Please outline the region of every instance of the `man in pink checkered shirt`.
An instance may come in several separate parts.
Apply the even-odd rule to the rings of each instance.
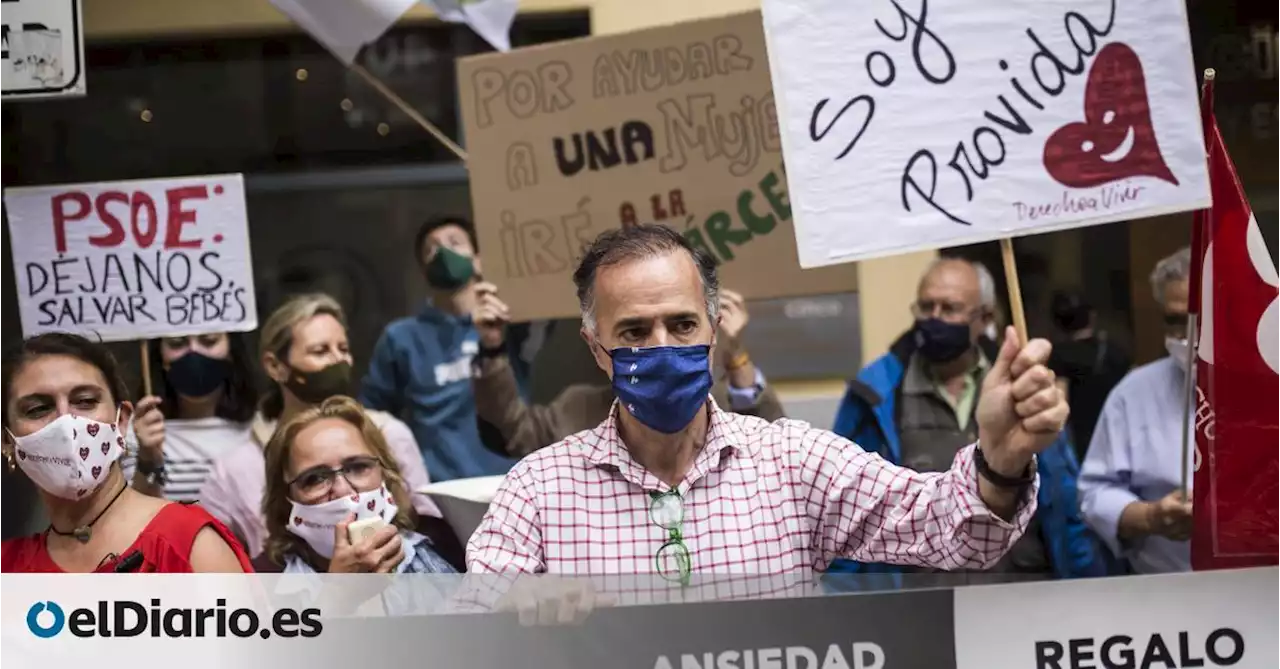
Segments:
[[[666,226],[640,226],[603,233],[587,251],[574,277],[583,314],[582,334],[602,369],[610,375],[618,400],[605,423],[529,455],[510,471],[467,547],[470,572],[541,572],[576,575],[658,574],[674,583],[688,583],[692,574],[813,575],[838,557],[948,569],[985,568],[995,563],[1022,533],[1036,505],[1035,454],[1053,442],[1069,411],[1045,364],[1051,348],[1042,339],[1020,346],[1012,328],[982,387],[977,415],[980,442],[961,451],[948,472],[923,474],[896,467],[836,435],[790,419],[773,422],[724,412],[707,396],[711,382],[710,355],[716,340],[718,282],[714,260]]]

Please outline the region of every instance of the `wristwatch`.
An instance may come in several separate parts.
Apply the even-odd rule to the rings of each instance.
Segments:
[[[162,488],[166,480],[165,463],[163,456],[157,461],[152,461],[139,457],[136,462],[137,471],[145,476],[148,482]]]
[[[976,447],[974,453],[975,466],[979,475],[998,487],[1016,490],[1020,490],[1030,485],[1034,480],[1036,471],[1034,459],[1027,465],[1021,475],[1017,477],[1006,476],[992,469],[985,456],[981,447]]]

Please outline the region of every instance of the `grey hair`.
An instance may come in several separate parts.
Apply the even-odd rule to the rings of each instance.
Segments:
[[[956,256],[942,256],[933,260],[922,275],[921,282],[940,265],[947,262],[963,262],[969,264],[975,271],[977,275],[980,295],[980,306],[993,313],[997,306],[995,282],[992,274],[983,263]]]
[[[714,257],[692,244],[676,231],[664,225],[645,224],[607,231],[598,236],[585,251],[579,266],[573,276],[576,287],[584,328],[594,333],[598,331],[594,311],[594,282],[599,268],[628,261],[660,256],[680,250],[689,254],[698,270],[702,285],[706,314],[714,327],[719,311],[719,281]]]
[[[1165,300],[1165,288],[1170,282],[1190,280],[1191,258],[1190,247],[1185,247],[1171,255],[1164,258],[1157,263],[1150,276],[1150,281],[1153,291],[1153,295],[1157,302],[1163,305]]]

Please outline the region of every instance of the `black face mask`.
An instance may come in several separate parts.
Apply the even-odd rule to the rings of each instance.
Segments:
[[[291,370],[290,375],[284,384],[297,398],[309,404],[319,404],[330,397],[349,394],[352,368],[349,362],[342,361],[330,365],[318,371],[306,372]]]
[[[914,338],[917,350],[926,360],[936,363],[943,363],[955,360],[973,347],[969,323],[949,323],[935,317],[916,321],[914,328]]]
[[[228,360],[213,358],[194,351],[190,351],[170,364],[166,377],[169,385],[178,395],[191,398],[205,397],[221,388],[230,375],[231,365]]]

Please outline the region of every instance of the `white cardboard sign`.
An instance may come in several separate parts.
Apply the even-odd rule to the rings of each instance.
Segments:
[[[257,329],[257,316],[242,175],[237,174],[6,189],[4,193],[24,337],[50,332],[70,332],[109,341]]]
[[[763,0],[764,18],[801,266],[809,268],[870,257],[1184,211],[1207,207],[1210,199],[1196,81],[1183,0],[955,0],[944,4],[923,0]]]

